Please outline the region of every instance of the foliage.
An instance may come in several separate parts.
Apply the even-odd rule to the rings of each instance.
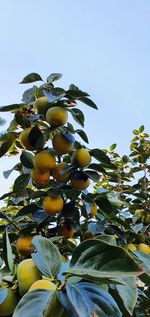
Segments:
[[[0,279],[0,305],[6,299],[8,286],[16,293],[19,299],[18,304],[12,316],[17,317],[30,315],[47,317],[52,315],[60,317],[75,316],[125,317],[132,316],[136,317],[149,316],[150,298],[150,248],[138,250],[139,243],[149,246],[150,242],[150,209],[149,170],[150,144],[149,135],[145,133],[143,124],[139,129],[133,131],[133,138],[130,144],[130,153],[126,155],[119,155],[116,151],[116,144],[112,144],[109,149],[89,148],[88,137],[83,129],[85,122],[84,113],[78,108],[81,102],[97,111],[95,103],[89,98],[89,94],[83,91],[72,83],[67,90],[53,85],[61,78],[62,74],[54,73],[48,76],[45,82],[38,73],[31,73],[22,79],[21,84],[40,82],[24,92],[20,103],[0,107],[0,112],[12,112],[14,116],[5,133],[0,136],[0,157],[8,155],[18,155],[20,160],[10,171],[4,171],[4,177],[8,178],[13,170],[18,171],[18,176],[15,180],[11,190],[0,198],[5,203],[1,210],[0,237],[0,264],[1,268]],[[17,266],[23,260],[31,257],[44,278],[48,279],[57,285],[56,291],[41,289],[27,292],[22,298],[19,294],[17,276]],[[66,109],[70,120],[55,128],[50,126],[43,111],[40,114],[34,106],[36,100],[45,96],[47,101],[46,110],[58,106]],[[32,169],[36,169],[34,156],[41,153],[43,149],[48,150],[53,158],[49,170],[49,179],[42,178],[46,170],[39,170],[36,180],[32,179]],[[52,197],[51,201],[59,201],[58,197],[62,198],[63,204],[59,211],[54,213],[54,209],[49,207],[49,213],[44,209],[43,200],[48,194]],[[19,237],[29,236],[33,236],[31,252],[25,250],[29,246],[23,245],[23,255],[17,250],[16,241]],[[86,167],[84,155],[77,160],[82,160],[82,166],[73,160],[74,152],[80,148],[85,148],[91,156],[91,163]],[[63,145],[67,153],[59,156],[53,144],[53,138],[60,131]],[[61,162],[65,163],[58,173],[62,176],[64,183],[58,181],[54,174],[52,164],[56,166]],[[92,215],[91,205],[97,206],[97,212]],[[135,244],[135,251],[130,251],[129,244]],[[20,138],[21,132],[25,131],[25,141]],[[75,128],[72,123],[73,119],[80,128]],[[62,115],[59,113],[59,122]]]

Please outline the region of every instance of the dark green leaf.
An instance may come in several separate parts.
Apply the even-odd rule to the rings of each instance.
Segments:
[[[23,174],[19,176],[18,176],[15,181],[14,183],[13,190],[15,193],[20,192],[28,185],[30,179],[30,175],[28,174]]]
[[[33,87],[28,89],[23,93],[22,97],[22,101],[28,104],[34,101],[35,99],[35,93],[37,88],[35,86]]]
[[[14,270],[14,264],[12,250],[9,238],[7,231],[8,230],[6,230],[3,235],[3,252],[4,260],[6,265],[10,271],[12,274]]]
[[[15,219],[26,216],[37,211],[38,209],[39,211],[39,207],[35,204],[32,203],[32,204],[25,206],[19,210],[19,212],[15,215],[14,219]]]
[[[62,78],[62,74],[60,73],[53,73],[47,77],[47,83],[53,83],[55,81],[60,80],[58,79]]]
[[[85,282],[81,282],[74,285],[71,285],[67,284],[66,287],[67,297],[68,297],[72,312],[72,316],[84,316],[89,317],[93,316],[102,317],[121,317],[121,313],[116,303],[110,294],[101,288],[91,283]]]
[[[75,109],[73,109],[67,110],[71,112],[72,116],[77,123],[83,127],[84,127],[84,122],[85,120],[83,112],[77,108]]]
[[[15,104],[3,106],[0,107],[0,112],[5,112],[15,110],[20,110],[18,109],[23,108],[24,104],[23,103],[21,104]]]
[[[131,316],[132,316],[133,312],[137,299],[138,292],[137,289],[136,284],[136,280],[133,278],[124,278],[123,281],[127,284],[125,285],[116,285],[115,287],[122,302],[124,306],[124,307]]]
[[[80,101],[92,108],[96,109],[97,110],[98,109],[95,103],[90,99],[86,97],[83,97],[79,99]]]
[[[79,89],[68,89],[70,90],[66,91],[66,96],[69,100],[70,98],[73,99],[79,99],[86,96],[90,96],[85,92],[84,92]]]
[[[92,169],[102,173],[107,174],[105,170],[100,164],[92,163],[88,166],[88,167]]]
[[[15,138],[10,139],[8,140],[3,142],[0,147],[0,157],[1,157],[8,152],[15,140]]]
[[[19,302],[13,314],[13,317],[31,317],[29,316],[36,317],[45,317],[54,316],[63,317],[63,308],[61,304],[57,300],[55,292],[53,292],[46,290],[40,290],[36,291],[32,291],[25,294]],[[55,314],[54,312],[56,312],[56,316]]]
[[[81,138],[87,143],[89,143],[88,138],[86,134],[83,130],[79,129],[74,132],[78,133]]]
[[[29,74],[23,78],[23,80],[19,83],[22,84],[31,83],[37,81],[43,81],[43,80],[39,74],[35,73],[31,73]]]
[[[55,277],[58,273],[60,271],[61,263],[61,259],[60,254],[58,250],[52,242],[46,238],[39,236],[34,236],[32,243],[35,247],[37,251],[37,252],[32,254],[32,257],[35,263],[44,276],[49,277]]]
[[[144,125],[141,125],[139,129],[139,131],[141,134],[144,130]]]
[[[25,166],[26,168],[30,168],[29,169],[33,167],[33,155],[30,153],[26,151],[22,151],[20,158],[20,160],[24,167]]]
[[[46,97],[47,98],[49,102],[54,102],[59,100],[65,96],[65,90],[61,88],[57,87],[55,88],[43,89],[43,92]]]
[[[83,242],[77,247],[73,253],[72,259],[70,264],[71,266],[67,272],[74,275],[81,276],[84,278],[90,278],[90,276],[98,280],[100,278],[115,278],[135,276],[139,275],[143,272],[141,268],[126,251],[122,248],[117,246],[113,246],[108,244],[103,241],[98,240],[88,240]]]
[[[15,115],[15,120],[17,123],[18,124],[23,128],[23,129],[31,126],[31,123],[30,122],[25,115],[17,113]]]
[[[116,170],[116,166],[112,163],[110,159],[102,150],[98,149],[94,148],[96,149],[92,149],[90,152],[91,156],[92,156],[99,161],[103,163],[108,167],[113,169],[114,167]]]
[[[88,170],[84,170],[84,171],[88,176],[89,178],[95,182],[98,182],[100,177],[98,173],[94,171]]]

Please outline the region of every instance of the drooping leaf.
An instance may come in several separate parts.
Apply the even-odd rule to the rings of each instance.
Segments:
[[[43,81],[43,80],[39,74],[35,73],[31,73],[29,74],[23,78],[23,80],[19,83],[21,84],[25,84],[28,83],[26,84],[31,83],[37,81]]]
[[[24,107],[25,104],[23,103],[19,104],[14,104],[3,106],[0,107],[0,112],[5,112],[9,111],[18,110]]]
[[[53,83],[53,82],[58,80],[62,78],[62,74],[60,73],[54,73],[50,74],[47,78],[47,83]]]
[[[84,171],[88,176],[89,178],[95,182],[98,182],[100,177],[98,173],[94,171],[88,170],[84,170]]]
[[[71,112],[72,116],[77,123],[83,127],[84,127],[84,122],[85,120],[83,112],[77,108],[73,109],[68,110]]]
[[[32,254],[32,258],[35,263],[44,276],[49,277],[53,277],[57,276],[58,272],[60,271],[61,263],[61,259],[60,254],[58,250],[52,242],[46,238],[39,236],[34,236],[32,243],[35,247],[37,252]]]
[[[30,178],[30,174],[23,174],[19,176],[18,176],[15,181],[14,183],[13,190],[15,193],[20,192],[28,185]]]
[[[20,160],[24,167],[25,166],[26,168],[30,168],[29,169],[33,167],[33,155],[30,153],[26,151],[22,151],[20,158]]]
[[[88,240],[83,242],[74,250],[68,273],[72,275],[82,276],[84,278],[91,277],[97,279],[104,277],[109,278],[115,278],[135,276],[142,274],[142,269],[134,259],[121,247],[115,246],[110,245],[103,241],[96,239],[93,240]]]
[[[127,284],[125,285],[115,285],[115,287],[121,300],[124,307],[131,316],[133,316],[133,311],[137,300],[138,292],[136,284],[136,280],[133,278],[124,278],[123,281]]]
[[[98,149],[94,148],[96,149],[92,149],[90,152],[91,156],[92,156],[97,160],[103,163],[108,167],[111,168],[115,168],[116,170],[116,166],[112,163],[110,159],[102,150]]]
[[[67,297],[68,297],[71,308],[72,308],[73,316],[84,316],[89,317],[93,316],[102,317],[121,317],[121,313],[116,303],[110,294],[101,288],[91,283],[85,282],[82,282],[72,285],[67,284],[66,287]]]
[[[89,143],[88,138],[86,134],[83,130],[79,129],[78,129],[74,132],[78,133],[81,138],[87,143]]]
[[[5,263],[12,274],[14,270],[14,266],[13,255],[12,250],[9,238],[7,231],[8,230],[6,230],[3,235],[3,254]]]
[[[21,218],[37,211],[38,209],[39,211],[39,207],[35,204],[32,203],[32,204],[25,206],[19,210],[17,214],[15,215],[14,219],[16,219]]]
[[[96,109],[97,111],[98,108],[94,102],[90,99],[86,97],[81,97],[79,100],[90,107]]]
[[[33,316],[39,317],[43,317],[54,316],[63,317],[63,314],[64,310],[62,306],[57,299],[55,292],[52,292],[48,290],[39,290],[37,291],[32,291],[25,294],[19,302],[13,314],[13,317],[25,317],[30,316],[35,317]],[[58,315],[55,315],[55,311],[56,313]]]

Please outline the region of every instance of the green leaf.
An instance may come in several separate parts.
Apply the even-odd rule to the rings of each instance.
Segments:
[[[39,207],[35,204],[32,203],[32,204],[25,206],[19,210],[19,212],[15,215],[14,219],[22,218],[23,217],[28,215],[32,213],[35,213],[38,209],[39,211]]]
[[[18,176],[15,181],[14,183],[13,190],[15,193],[20,192],[28,185],[30,178],[30,174],[23,174],[19,176]]]
[[[0,288],[0,304],[5,300],[8,294],[8,288]]]
[[[121,313],[116,303],[110,294],[104,290],[97,286],[91,283],[85,282],[81,282],[74,285],[66,285],[66,290],[69,303],[72,309],[72,316],[84,316],[89,317],[93,316],[102,317],[121,317]]]
[[[83,127],[84,127],[84,122],[85,120],[83,112],[77,108],[75,109],[70,109],[67,111],[71,112],[72,116],[77,123]]]
[[[33,155],[30,153],[26,151],[22,151],[20,158],[20,160],[24,167],[25,166],[26,168],[30,168],[29,169],[33,167]]]
[[[135,305],[137,301],[138,292],[137,289],[136,284],[136,280],[132,278],[124,278],[123,281],[127,284],[125,285],[116,285],[115,287],[121,300],[124,307],[131,316],[133,316],[133,312]]]
[[[132,131],[134,135],[139,135],[139,131],[135,129],[135,130]]]
[[[79,129],[75,130],[76,134],[77,132],[81,138],[87,143],[89,143],[88,138],[86,134],[83,130]]]
[[[13,255],[12,250],[9,238],[7,231],[8,230],[6,230],[3,235],[3,252],[4,260],[6,265],[10,271],[12,274],[14,270],[14,266]]]
[[[29,74],[23,78],[23,80],[19,83],[22,84],[31,83],[37,81],[43,81],[43,80],[39,74],[35,73],[31,73]]]
[[[3,106],[0,107],[0,112],[5,112],[9,111],[18,110],[21,108],[23,108],[24,104],[25,103],[20,103],[22,104],[15,104]]]
[[[134,260],[123,248],[117,246],[113,246],[108,244],[102,241],[95,239],[93,240],[88,240],[83,242],[74,250],[68,273],[86,278],[94,277],[96,281],[96,279],[105,278],[110,278],[131,277],[141,275],[142,271],[141,267]]]
[[[54,102],[59,100],[65,96],[65,90],[61,88],[58,87],[54,88],[52,87],[47,88],[49,89],[44,88],[43,91],[44,95],[45,95],[49,102]]]
[[[100,177],[98,173],[94,171],[88,170],[84,170],[85,174],[88,175],[88,176],[92,181],[97,182],[98,182]]]
[[[95,238],[103,241],[111,245],[115,245],[116,247],[116,240],[113,235],[102,235],[98,236],[95,236],[97,237]]]
[[[35,247],[37,251],[37,252],[32,254],[32,258],[35,263],[44,276],[49,277],[56,277],[61,267],[61,258],[60,254],[58,250],[52,242],[46,238],[39,236],[34,236],[32,243]]]
[[[90,99],[86,97],[83,97],[78,100],[80,101],[92,108],[96,109],[97,111],[98,108],[94,102]]]
[[[116,145],[115,143],[111,145],[109,149],[111,151],[112,151],[116,148],[117,144]]]
[[[92,156],[97,160],[103,163],[108,167],[113,169],[115,168],[116,170],[116,166],[112,163],[110,159],[102,150],[95,148],[94,150],[93,148],[90,152],[91,156]]]
[[[25,91],[24,92],[22,96],[22,101],[28,104],[31,102],[33,102],[35,99],[35,95],[37,88],[35,85],[34,87],[30,88]]]
[[[31,317],[29,316],[35,317],[33,316],[40,317],[45,317],[54,316],[63,317],[63,308],[56,298],[55,292],[53,292],[46,290],[40,290],[36,291],[32,291],[27,293],[22,297],[17,306],[13,314],[13,317]],[[54,311],[59,314],[54,315]],[[50,313],[53,312],[53,314]]]
[[[144,125],[141,125],[139,128],[139,132],[142,133],[144,130]]]
[[[3,172],[3,176],[7,179],[10,175],[12,172],[13,171],[15,170],[18,171],[20,170],[20,165],[22,164],[19,163],[17,164],[11,169]]]
[[[0,157],[1,157],[6,154],[11,147],[14,141],[15,140],[8,140],[4,142],[3,142],[1,146],[0,147]]]
[[[54,73],[50,74],[47,78],[47,83],[49,83],[49,84],[54,82],[55,81],[56,81],[62,78],[62,74],[60,73]]]
[[[69,100],[70,98],[75,100],[78,99],[83,98],[81,97],[90,96],[85,92],[84,92],[79,89],[68,89],[70,90],[66,91],[66,96]]]
[[[23,129],[31,126],[31,122],[28,120],[26,116],[22,114],[16,113],[14,118],[18,125],[19,124]]]
[[[140,251],[134,251],[134,254],[139,262],[145,273],[149,276],[150,276],[150,255],[148,255]]]
[[[104,168],[99,164],[95,163],[91,163],[88,167],[91,169],[95,170],[102,173],[107,174]]]

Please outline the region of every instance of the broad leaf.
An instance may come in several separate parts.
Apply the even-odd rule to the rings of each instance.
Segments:
[[[28,184],[30,179],[30,175],[28,174],[23,174],[19,176],[18,176],[15,181],[14,183],[13,190],[15,193],[22,191]]]
[[[29,169],[33,167],[33,155],[30,153],[26,151],[22,151],[20,158],[20,160],[24,167],[25,166],[26,168],[30,168]]]
[[[55,81],[60,80],[58,79],[62,78],[62,74],[60,73],[54,73],[50,74],[47,78],[47,83],[53,83]]]
[[[116,169],[116,166],[112,163],[110,159],[105,153],[105,152],[99,149],[95,148],[96,149],[92,149],[90,152],[91,156],[92,156],[97,160],[105,164],[106,166],[107,167]]]
[[[88,138],[86,134],[83,130],[79,129],[78,129],[74,132],[78,133],[81,138],[87,143],[89,143]]]
[[[43,80],[39,74],[35,73],[31,73],[29,74],[23,78],[23,80],[19,83],[22,84],[31,83],[37,81],[43,81]]]
[[[134,255],[138,258],[137,259],[139,262],[145,273],[150,277],[150,255],[148,255],[140,251],[134,251]]]
[[[97,280],[101,278],[110,278],[130,277],[137,276],[142,274],[142,270],[140,266],[134,260],[123,248],[117,246],[113,246],[106,243],[106,242],[94,239],[95,240],[88,240],[83,242],[74,250],[68,273],[72,275],[82,276],[84,278],[90,278]]]
[[[95,103],[90,99],[86,97],[83,97],[79,99],[80,101],[92,108],[96,109],[97,110],[98,109]]]
[[[67,110],[71,112],[72,116],[77,123],[83,127],[84,127],[84,122],[85,120],[83,112],[77,108],[75,109],[73,109]]]
[[[43,89],[43,92],[46,97],[47,98],[49,102],[54,102],[59,100],[65,96],[65,90],[61,88],[56,87],[56,88]]]
[[[33,240],[32,238],[32,243],[35,247],[37,252],[32,254],[32,258],[37,266],[44,276],[49,277],[56,277],[59,271],[60,271],[61,263],[61,258],[60,254],[58,250],[52,242],[46,238],[39,236],[34,236]]]
[[[14,104],[3,106],[0,107],[0,112],[4,112],[16,110],[20,110],[19,109],[24,107],[24,103],[20,103],[22,104]]]
[[[135,305],[137,300],[138,292],[136,284],[136,280],[133,278],[124,278],[123,281],[127,284],[125,285],[116,285],[115,287],[121,300],[124,307],[131,316],[132,316]]]
[[[5,263],[12,274],[14,270],[14,266],[13,255],[12,250],[9,238],[7,231],[8,230],[6,230],[3,235],[3,254]]]
[[[94,285],[94,284],[86,282],[81,282],[74,285],[66,285],[66,290],[70,305],[72,309],[73,315],[73,316],[88,317],[94,316],[101,317],[121,317],[121,313],[116,303],[110,294],[104,290],[99,287]]]
[[[26,206],[25,206],[19,210],[19,212],[15,215],[14,219],[16,219],[21,218],[37,211],[38,209],[39,211],[39,207],[35,204],[31,204]]]
[[[56,296],[55,292],[53,292],[46,290],[37,290],[39,291],[34,291],[26,293],[19,302],[13,314],[13,317],[28,317],[32,316],[41,317],[57,316],[59,317],[63,316],[63,314],[64,310],[62,306],[59,302]]]

